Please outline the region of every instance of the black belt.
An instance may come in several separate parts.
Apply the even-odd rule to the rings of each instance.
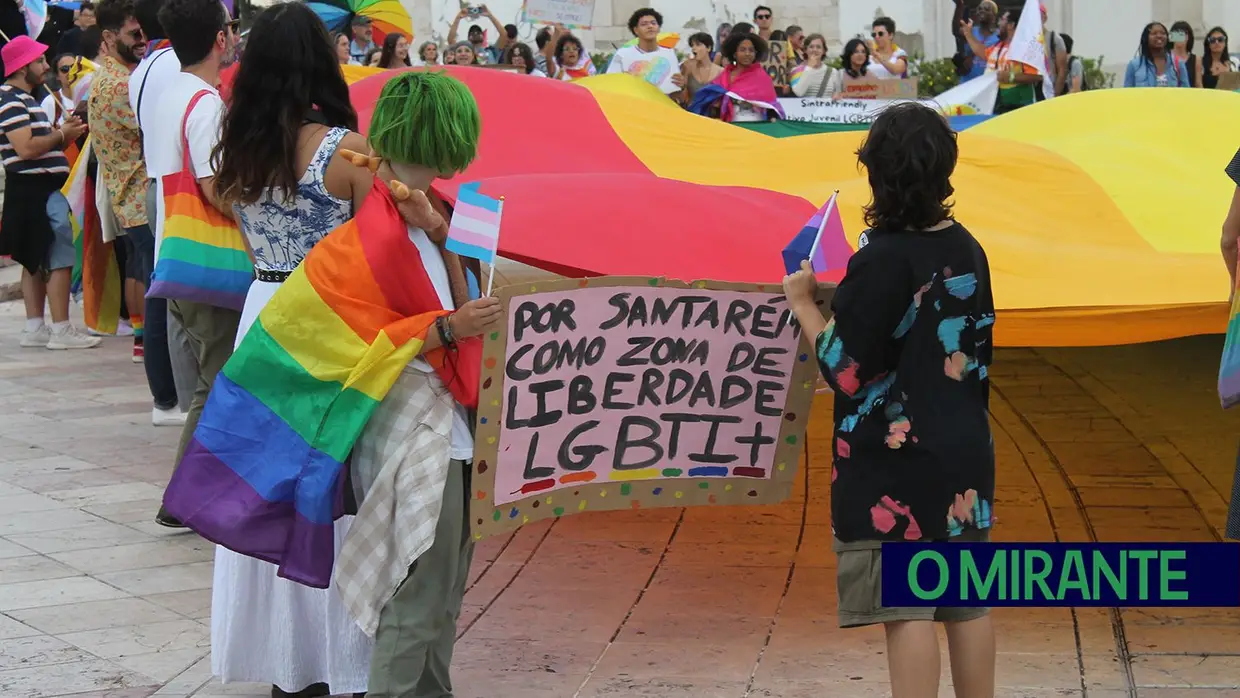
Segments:
[[[292,273],[291,271],[286,271],[270,270],[255,268],[256,278],[260,281],[272,283],[282,283],[288,279]]]

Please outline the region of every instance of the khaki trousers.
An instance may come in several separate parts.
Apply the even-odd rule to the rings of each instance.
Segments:
[[[456,636],[456,632],[474,549],[468,518],[469,464],[454,459],[449,466],[442,507],[432,545],[410,568],[410,573],[381,612],[373,651],[367,698],[452,698],[452,685],[449,673]]]

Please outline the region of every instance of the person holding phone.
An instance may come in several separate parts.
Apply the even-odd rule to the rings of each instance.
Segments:
[[[476,18],[484,16],[491,21],[496,31],[497,40],[493,46],[487,46],[485,30],[478,24],[474,24],[469,27],[467,35],[468,41],[472,46],[480,64],[497,64],[501,62],[504,51],[508,43],[508,36],[505,28],[484,3],[478,7],[463,8],[457,15],[450,29],[447,42],[449,46],[457,44],[459,27],[462,21],[469,17]]]
[[[1195,38],[1191,25],[1183,21],[1177,21],[1172,25],[1169,36],[1169,41],[1171,45],[1171,52],[1178,62],[1185,66],[1192,87],[1201,88],[1203,75],[1202,64],[1193,52],[1195,45]]]
[[[880,17],[873,22],[872,29],[871,64],[869,69],[875,78],[882,79],[893,79],[906,78],[908,70],[908,61],[906,52],[894,44],[895,21],[888,17]]]

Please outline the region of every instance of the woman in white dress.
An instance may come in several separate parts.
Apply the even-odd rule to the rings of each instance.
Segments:
[[[221,198],[232,204],[254,257],[257,278],[248,292],[237,340],[238,345],[264,305],[317,242],[348,221],[375,181],[369,172],[334,154],[342,148],[366,152],[334,45],[321,20],[305,3],[281,3],[264,10],[254,22],[244,62],[240,64],[216,153],[215,188]],[[212,601],[212,671],[224,681],[273,683],[272,695],[305,697],[366,692],[373,643],[348,615],[336,588],[316,589],[277,577],[277,566],[217,546]],[[337,554],[353,517],[343,517],[334,524]]]

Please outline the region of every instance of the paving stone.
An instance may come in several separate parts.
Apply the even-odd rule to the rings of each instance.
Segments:
[[[812,412],[808,456],[790,499],[776,505],[593,513],[537,523],[478,545],[462,618],[454,674],[459,697],[745,696],[770,698],[889,695],[882,627],[840,630],[836,616],[835,555],[831,550],[829,396]],[[79,698],[269,695],[268,684],[221,684],[210,677],[209,635],[213,547],[196,536],[162,529],[151,520],[171,470],[177,430],[151,428],[143,372],[128,361],[128,341],[108,339],[101,350],[67,357],[51,352],[9,350],[20,332],[20,311],[0,307],[0,696],[79,694]],[[1074,350],[1001,350],[993,371],[998,490],[995,541],[1088,540],[1087,519],[1100,540],[1202,540],[1222,523],[1235,460],[1234,443],[1216,436],[1237,432],[1238,416],[1219,410],[1213,392],[1217,343],[1195,339],[1144,346]],[[1000,696],[1082,696],[1113,698],[1128,694],[1126,669],[1116,654],[1112,615],[1103,609],[995,609]],[[1141,696],[1202,698],[1238,694],[1239,658],[1226,655],[1240,644],[1240,609],[1125,609],[1121,614]],[[952,695],[945,642],[939,633],[944,658],[940,695]],[[1079,512],[1068,485],[1078,487],[1086,512]]]

